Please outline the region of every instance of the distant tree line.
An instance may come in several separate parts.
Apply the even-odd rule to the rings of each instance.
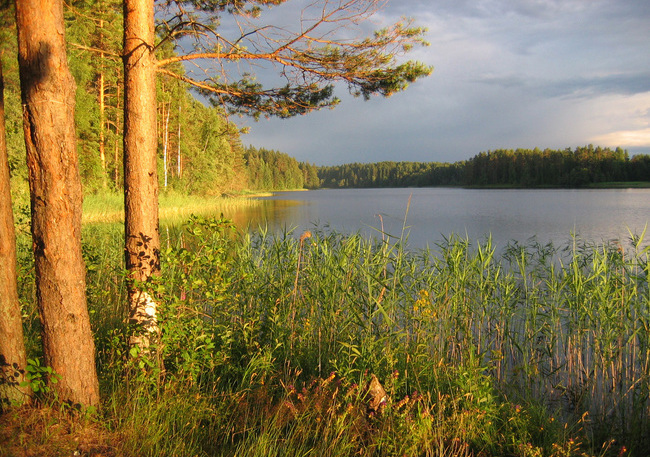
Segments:
[[[458,186],[463,184],[464,170],[464,162],[459,162],[451,164],[447,163],[426,162],[396,162],[387,161],[375,163],[354,163],[337,166],[319,167],[318,174],[322,187],[331,188],[396,187],[452,186]]]
[[[525,149],[508,150],[504,149],[480,153],[465,163],[464,184],[468,186],[505,186],[528,187],[581,187],[597,183],[607,182],[650,181],[650,156],[638,155],[630,159],[627,151],[620,148],[612,149],[589,145],[572,149],[555,150]]]
[[[283,190],[309,188],[319,188],[319,179],[316,166],[308,163],[300,163],[294,158],[282,152],[249,146],[244,150],[244,162],[248,174],[247,178],[249,188],[255,190]]]
[[[468,160],[451,163],[395,162],[357,163],[317,168],[322,187],[333,188],[452,186],[552,187],[581,187],[604,182],[650,181],[650,155],[637,155],[631,158],[626,150],[588,146],[558,150],[544,149],[502,149],[480,153]]]

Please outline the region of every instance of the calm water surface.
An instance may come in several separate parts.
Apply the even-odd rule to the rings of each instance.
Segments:
[[[573,233],[583,240],[594,242],[620,241],[627,246],[630,232],[640,234],[650,220],[650,189],[567,190],[563,189],[535,190],[483,190],[452,188],[411,188],[407,189],[335,189],[300,192],[283,192],[262,200],[262,205],[248,218],[252,225],[263,224],[276,231],[292,229],[298,234],[316,227],[344,232],[360,232],[367,236],[381,237],[381,230],[398,238],[403,232],[408,235],[408,243],[411,248],[425,248],[455,233],[473,240],[483,240],[489,235],[498,246],[503,246],[509,241],[525,242],[532,237],[543,243],[551,241],[558,245],[564,245],[570,241]]]

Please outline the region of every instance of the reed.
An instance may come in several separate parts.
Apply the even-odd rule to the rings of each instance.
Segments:
[[[650,447],[650,307],[648,249],[641,236],[632,236],[629,246],[588,244],[577,239],[569,246],[512,243],[499,253],[489,238],[476,243],[453,235],[427,251],[410,251],[405,237],[372,239],[317,229],[303,233],[238,232],[228,221],[196,217],[180,230],[171,230],[162,244],[163,275],[149,285],[160,302],[161,341],[154,349],[156,360],[132,359],[124,342],[123,280],[120,230],[85,225],[84,252],[88,268],[88,296],[95,330],[107,421],[122,434],[120,445],[124,455],[328,455],[525,456],[646,455]],[[369,411],[364,387],[375,374],[386,389],[388,400],[381,411]]]
[[[350,380],[370,371],[385,379],[395,371],[403,373],[401,391],[440,391],[438,374],[432,365],[463,367],[478,365],[501,395],[539,403],[563,423],[582,423],[583,430],[596,441],[612,436],[647,447],[650,379],[649,365],[648,247],[642,249],[643,237],[633,239],[629,250],[617,245],[592,245],[575,240],[575,245],[562,249],[531,243],[524,246],[512,244],[500,258],[489,239],[472,247],[469,240],[452,237],[437,246],[435,251],[414,253],[404,251],[402,240],[392,245],[366,240],[357,235],[345,236],[315,232],[312,237],[299,241],[286,235],[274,240],[257,239],[257,250],[247,250],[247,264],[256,266],[246,274],[253,283],[239,283],[238,295],[246,297],[245,317],[252,326],[259,325],[264,344],[273,348],[274,358],[287,361],[318,377],[332,370]]]

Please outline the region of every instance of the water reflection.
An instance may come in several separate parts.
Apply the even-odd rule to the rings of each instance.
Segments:
[[[557,246],[567,245],[574,234],[586,242],[600,243],[613,241],[628,246],[630,233],[641,234],[650,219],[650,189],[608,190],[578,190],[560,189],[538,190],[487,190],[448,188],[426,188],[422,189],[344,189],[278,193],[272,197],[260,199],[256,205],[231,211],[225,215],[234,220],[238,227],[254,230],[263,226],[274,232],[294,229],[297,235],[316,226],[325,230],[330,228],[343,233],[360,232],[365,236],[382,237],[381,230],[399,239],[404,232],[408,237],[409,246],[416,249],[431,246],[454,233],[474,241],[491,236],[494,243],[502,247],[512,240],[524,243],[532,237],[541,243],[553,242]]]
[[[225,216],[233,221],[236,226],[243,230],[258,230],[260,227],[275,230],[283,228],[286,221],[295,219],[295,214],[304,203],[296,200],[281,200],[259,199],[255,205],[231,209],[230,211],[224,212]]]

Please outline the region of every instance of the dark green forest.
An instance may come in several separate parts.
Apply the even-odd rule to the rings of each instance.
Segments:
[[[650,181],[650,155],[637,155],[631,158],[626,150],[589,146],[558,150],[544,149],[503,149],[479,153],[471,159],[451,164],[447,163],[401,162],[357,163],[328,167],[319,167],[318,172],[322,186],[330,188],[379,187],[467,186],[472,187],[583,187],[592,185]]]
[[[356,163],[327,167],[318,167],[318,174],[322,187],[331,188],[399,187],[452,186],[459,186],[463,184],[465,163],[461,162],[451,164],[447,163],[427,162],[392,162],[386,161],[375,163]]]
[[[480,153],[465,163],[464,185],[469,186],[555,187],[581,187],[601,183],[610,183],[634,181],[641,182],[650,180],[650,155],[638,155],[630,158],[628,152],[620,148],[612,149],[589,145],[573,149],[555,150],[526,149],[500,150]]]

